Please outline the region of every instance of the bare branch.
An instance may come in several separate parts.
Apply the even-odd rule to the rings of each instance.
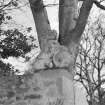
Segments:
[[[97,7],[103,10],[105,10],[105,6],[101,4],[104,0],[96,1],[98,0],[92,0]],[[85,1],[83,0],[78,0],[81,1]]]
[[[10,4],[14,1],[12,0],[11,1],[4,5],[2,5],[0,6],[0,10],[2,10],[10,5],[12,5]]]
[[[98,7],[103,10],[105,10],[105,6],[103,5],[99,2],[95,0],[93,0],[94,4]]]

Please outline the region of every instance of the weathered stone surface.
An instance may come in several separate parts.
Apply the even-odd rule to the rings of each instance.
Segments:
[[[72,87],[73,83],[73,81],[72,77],[69,72],[63,69],[58,69],[60,70],[51,70],[41,71],[37,73],[35,73],[29,78],[28,74],[24,76],[25,77],[21,80],[24,82],[19,85],[14,87],[14,90],[8,91],[4,89],[5,93],[5,95],[1,97],[0,98],[0,105],[73,105],[73,103],[74,97],[76,105],[87,105],[86,101],[84,101],[85,99],[85,98],[80,90],[74,86],[75,87]],[[75,93],[75,97],[74,96],[70,95],[72,94],[73,91]],[[79,95],[81,95],[81,98],[79,98]],[[80,104],[83,103],[85,104]],[[7,98],[6,96],[7,94]],[[82,100],[83,98],[84,100]]]

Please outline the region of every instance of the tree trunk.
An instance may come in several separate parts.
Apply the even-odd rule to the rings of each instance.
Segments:
[[[49,38],[49,35],[55,35],[53,31],[52,33],[48,20],[47,14],[42,2],[42,0],[29,0],[32,12],[34,18],[37,31],[40,44],[42,50],[41,52],[33,64],[33,66],[32,71],[33,69],[35,73],[37,69],[38,70],[48,70],[46,73],[46,78],[48,74],[49,76],[52,69],[53,70],[55,71],[52,73],[54,81],[58,81],[56,86],[61,90],[60,94],[60,96],[61,98],[63,93],[64,102],[64,105],[75,105],[75,96],[73,80],[75,63],[78,52],[77,50],[79,42],[79,41],[84,30],[89,13],[92,6],[92,4],[91,0],[85,0],[82,6],[82,8],[80,12],[79,18],[77,20],[77,1],[75,0],[60,0],[59,13],[59,43],[53,38]],[[61,71],[68,71],[64,74],[63,72],[63,76]],[[67,74],[69,74],[69,81],[68,81],[67,77],[68,78]],[[54,76],[58,74],[59,74],[58,77]],[[83,17],[83,18],[81,17],[82,15]],[[82,21],[83,19],[83,23]]]
[[[77,2],[78,4],[77,0],[60,0],[59,3],[59,40],[60,44],[64,44],[65,40],[65,38],[69,33],[70,35],[70,31],[72,31],[75,27],[77,20],[78,15],[77,10]]]
[[[53,35],[54,35],[54,33],[52,34],[50,33],[51,29],[50,26],[46,20],[48,20],[47,14],[44,12],[46,12],[42,5],[39,4],[42,4],[42,1],[37,0],[33,2],[30,1],[32,0],[29,0],[31,8],[35,22],[36,27],[37,31],[40,44],[42,50],[38,57],[41,58],[43,58],[42,56],[43,55],[47,52],[49,51],[47,50],[48,51],[44,50],[49,48],[46,47],[49,45],[50,45],[49,40],[52,40],[57,44],[56,46],[57,48],[54,53],[55,56],[53,58],[54,61],[53,62],[55,66],[55,68],[54,67],[53,65],[52,69],[55,69],[61,74],[62,68],[65,68],[65,65],[62,66],[61,64],[63,63],[60,62],[59,64],[58,60],[60,59],[62,61],[62,59],[65,60],[63,59],[68,59],[69,60],[65,62],[67,63],[68,61],[71,62],[69,66],[71,68],[63,69],[63,70],[71,72],[69,73],[70,79],[69,77],[69,82],[68,84],[64,83],[64,78],[63,80],[65,73],[62,77],[62,74],[60,78],[62,78],[62,83],[60,84],[63,84],[57,87],[61,89],[62,90],[63,88],[62,94],[63,92],[63,96],[64,96],[66,101],[64,102],[65,104],[63,105],[74,105],[75,101],[74,96],[75,98],[74,92],[73,77],[72,70],[68,70],[71,69],[72,69],[74,64],[73,65],[74,61],[73,62],[71,61],[75,59],[72,56],[72,55],[67,52],[66,51],[65,53],[65,48],[68,52],[68,49],[65,47],[59,45],[57,41],[53,40],[54,39],[52,38],[48,38],[50,34]],[[68,20],[70,16],[71,17],[68,26],[70,25],[70,26],[69,30],[73,29],[71,28],[74,23],[75,25],[75,21],[73,20],[72,19],[74,15],[74,13],[76,14],[74,9],[74,7],[75,9],[77,4],[76,2],[72,5],[76,5],[75,6],[75,7],[73,6],[73,10],[72,11],[69,7],[68,10],[68,12],[71,14],[68,16]],[[31,69],[35,68],[33,69],[44,69],[44,65],[40,62],[39,59],[37,60],[39,61],[38,63],[34,62],[33,64],[35,66]],[[47,59],[44,57],[45,60],[47,61],[43,61],[48,63],[46,64],[48,64],[49,59],[49,57],[47,57],[48,59]],[[61,20],[60,17],[61,19],[65,14],[62,13],[62,17],[60,15],[59,19],[60,20]],[[63,55],[66,58],[62,58],[62,56],[63,53],[67,55]],[[64,29],[63,29],[64,25],[60,30],[66,30]],[[60,53],[56,54],[56,51],[59,50],[58,52]],[[57,80],[55,76],[52,74],[55,79],[56,80]],[[48,39],[46,40],[44,41],[46,42],[43,42],[44,40],[42,39]],[[53,45],[52,41],[51,43],[51,47]],[[70,21],[72,23],[73,21],[73,24],[70,24]],[[64,50],[64,52],[62,53],[62,49]],[[70,2],[70,7],[72,4]],[[47,73],[51,72],[50,71],[50,68],[49,71]],[[67,88],[67,91],[64,89]],[[65,25],[67,24],[65,23],[64,23]],[[68,87],[65,86],[68,85]],[[70,13],[72,12],[73,14]],[[42,15],[45,14],[47,15]],[[56,70],[55,73],[56,75]],[[44,43],[44,47],[43,45]],[[53,49],[55,49],[54,47]],[[39,65],[37,64],[41,64]],[[49,65],[46,65],[48,66],[49,66]],[[60,68],[60,72],[59,70]],[[72,0],[71,1],[72,3]],[[39,8],[36,8],[37,7]],[[69,56],[70,55],[70,58]],[[41,65],[42,64],[42,67]]]
[[[41,0],[29,0],[30,5],[32,12],[35,23],[36,28],[38,36],[39,43],[41,48],[43,47],[43,43],[42,39],[43,39],[47,38],[48,32],[51,31],[50,23],[49,22],[46,9],[44,7],[43,1]]]

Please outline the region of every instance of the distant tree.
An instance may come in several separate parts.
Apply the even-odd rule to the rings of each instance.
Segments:
[[[77,81],[79,81],[83,86],[86,90],[87,94],[87,99],[89,103],[89,105],[104,105],[105,93],[105,88],[103,87],[105,84],[105,74],[104,70],[105,64],[105,52],[104,54],[105,48],[105,27],[102,26],[102,22],[99,20],[102,20],[103,17],[99,17],[91,26],[86,26],[88,27],[86,31],[82,37],[81,43],[79,49],[79,53],[76,65],[77,67]]]

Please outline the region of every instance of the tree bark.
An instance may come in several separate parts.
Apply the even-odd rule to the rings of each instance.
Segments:
[[[75,27],[78,14],[77,13],[77,2],[78,4],[77,0],[59,0],[59,43],[63,45],[66,41],[65,38],[69,33],[70,35],[70,31],[72,31]],[[70,41],[70,38],[69,39]]]
[[[88,18],[90,11],[93,5],[93,1],[91,0],[85,0],[83,3],[81,9],[80,7],[80,12],[78,18],[74,29],[70,31],[69,32],[65,37],[64,44],[64,45],[69,46],[73,41],[76,45],[77,42],[77,45],[80,41],[80,39],[85,29],[85,28]],[[66,15],[68,15],[67,13]],[[66,21],[68,21],[67,19]]]
[[[41,0],[29,0],[30,5],[32,13],[34,19],[37,32],[38,36],[39,43],[42,50],[43,44],[43,43],[42,39],[47,38],[48,33],[51,29],[50,24],[48,18],[47,12],[45,8],[44,7],[43,1]]]

